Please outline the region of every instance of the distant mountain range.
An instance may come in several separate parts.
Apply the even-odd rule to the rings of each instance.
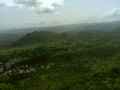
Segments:
[[[109,42],[107,43],[112,43],[110,42],[115,43],[113,42],[118,43],[120,42],[120,28],[117,28],[109,31],[103,32],[105,31],[92,31],[94,30],[90,31],[92,30],[84,31],[78,31],[80,32],[76,31],[78,32],[74,31],[76,32],[73,31],[69,32],[57,33],[49,31],[36,31],[29,33],[25,35],[21,38],[17,40],[13,43],[11,44],[14,46],[29,45],[27,44],[31,45],[29,44],[45,43],[48,43],[49,45],[49,42],[53,42],[51,43],[57,42],[61,42],[62,40],[62,42],[66,41],[77,42],[75,41],[88,42],[95,42],[99,43],[100,42],[105,43]]]
[[[41,27],[32,27],[24,28],[14,29],[1,31],[1,33],[11,33],[20,34],[24,34],[29,33],[35,31],[53,31],[59,33],[71,31],[89,31],[87,30],[91,31],[89,30],[95,31],[99,31],[97,30],[102,31],[108,31],[112,30],[116,28],[119,28],[120,26],[120,21],[115,21],[117,22],[111,22],[97,23],[90,23],[76,24],[65,25],[55,26]]]
[[[12,45],[18,45],[18,46],[22,45],[38,43],[49,42],[54,42],[66,40],[70,40],[77,41],[75,40],[88,41],[100,41],[104,42],[109,41],[114,41],[119,42],[120,40],[120,22],[118,21],[116,22],[98,23],[75,24],[67,25],[56,26],[42,27],[37,27],[25,28],[9,30],[1,32],[0,33],[0,45],[8,44],[12,43]]]

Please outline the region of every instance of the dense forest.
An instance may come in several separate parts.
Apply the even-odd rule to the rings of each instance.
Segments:
[[[0,90],[120,90],[120,27],[114,28],[114,29],[110,27],[108,28],[112,30],[108,30],[104,31],[101,27],[100,30],[93,29],[81,30],[79,32],[79,27],[75,30],[68,31],[64,32],[56,32],[47,30],[41,31],[35,31],[25,34],[26,35],[10,34],[4,35],[0,37]]]

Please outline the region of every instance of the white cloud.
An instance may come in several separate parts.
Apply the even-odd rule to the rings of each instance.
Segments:
[[[107,16],[105,17],[110,16],[120,16],[120,8],[114,8],[110,11],[108,12],[103,16]]]
[[[99,15],[97,16],[98,15],[90,17],[86,19],[86,22],[109,22],[116,21],[120,21],[120,8],[113,8],[112,10],[108,11],[105,13],[101,13],[101,15]]]
[[[113,8],[113,9],[109,11],[102,16],[102,19],[109,21],[116,21],[120,20],[120,8]]]
[[[17,8],[22,7],[27,7],[31,9],[32,10],[34,10],[39,13],[43,13],[56,12],[57,8],[62,6],[64,4],[64,0],[8,0],[10,1],[5,0],[4,3],[7,7],[19,7]]]

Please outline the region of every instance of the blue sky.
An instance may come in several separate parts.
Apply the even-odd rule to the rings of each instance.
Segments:
[[[111,21],[120,20],[120,0],[0,0],[0,29],[19,28],[23,27],[40,26],[58,25],[65,24],[79,23],[94,22],[102,22]]]

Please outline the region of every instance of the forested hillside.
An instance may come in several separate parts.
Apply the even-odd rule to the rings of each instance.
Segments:
[[[10,42],[8,46],[5,43],[6,47],[5,48],[0,50],[0,90],[98,90],[119,90],[120,88],[120,29],[118,28],[108,31],[99,31],[95,30],[83,31],[74,31],[58,33],[49,31],[35,31],[27,34],[18,38],[14,39]]]
[[[89,30],[91,31],[73,31],[69,32],[57,33],[49,31],[37,31],[27,34],[14,42],[13,43],[12,45],[20,46],[23,45],[32,44],[39,43],[54,42],[52,43],[65,41],[72,42],[79,42],[77,41],[82,42],[97,43],[103,44],[101,43],[116,43],[117,45],[117,41],[119,45],[120,35],[120,28],[115,28],[115,29],[108,31],[96,31],[98,30],[93,31]]]

